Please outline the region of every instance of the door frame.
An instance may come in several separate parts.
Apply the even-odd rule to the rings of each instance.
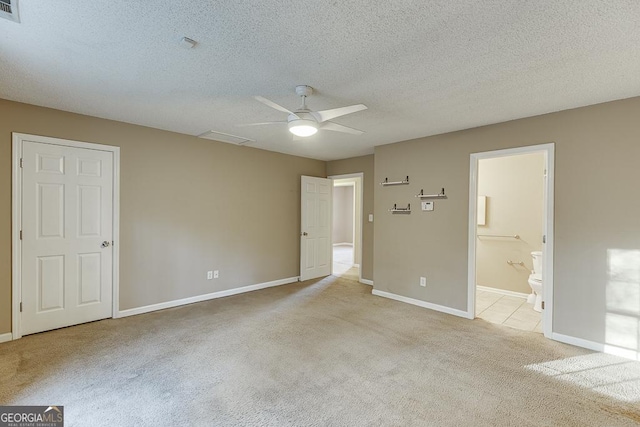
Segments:
[[[327,176],[329,179],[336,180],[354,178],[354,204],[359,205],[360,216],[358,219],[356,214],[357,210],[355,205],[354,207],[354,235],[358,231],[358,239],[359,264],[358,268],[359,282],[362,282],[362,267],[363,259],[362,255],[363,251],[363,219],[362,215],[364,214],[363,204],[364,182],[364,175],[364,172],[354,173]],[[358,188],[357,179],[359,177],[359,190]],[[333,224],[333,211],[332,213],[332,226]],[[355,261],[355,251],[354,254],[354,265]],[[333,267],[333,261],[332,263],[332,269]]]
[[[120,198],[120,147],[56,138],[12,132],[12,139],[12,340],[22,338],[20,308],[22,285],[21,269],[22,263],[22,247],[20,237],[22,210],[22,177],[20,165],[23,141],[28,141],[74,148],[82,148],[109,152],[113,153],[113,198],[112,202],[113,216],[113,241],[112,292],[113,296],[112,307],[112,318],[118,317],[119,307],[119,229],[120,218],[119,214],[120,208],[119,204]]]
[[[551,143],[497,150],[470,154],[469,209],[468,240],[468,291],[467,316],[470,320],[475,318],[476,272],[477,224],[478,169],[479,160],[484,159],[514,156],[523,154],[544,153],[546,176],[543,193],[544,204],[543,227],[543,233],[546,237],[546,243],[543,243],[543,271],[542,275],[544,295],[544,305],[543,316],[544,324],[543,331],[546,338],[552,338],[553,328],[553,312],[554,306],[553,301],[554,273],[553,269],[554,233],[554,178],[555,168],[554,163],[555,143]]]

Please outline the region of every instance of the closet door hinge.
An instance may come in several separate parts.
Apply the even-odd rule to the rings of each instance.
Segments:
[[[23,158],[20,158],[20,160],[19,164],[20,168],[23,168]]]
[[[545,301],[542,301],[541,303],[541,307],[544,311],[545,305]]]
[[[20,302],[20,312],[24,311],[23,310],[22,306],[22,302]]]
[[[546,243],[546,235],[543,235],[542,238],[542,243]]]
[[[19,239],[22,240],[23,238],[23,233],[21,229],[19,232]]]

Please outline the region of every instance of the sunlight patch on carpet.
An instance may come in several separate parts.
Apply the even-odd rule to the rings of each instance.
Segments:
[[[582,387],[623,402],[640,402],[640,363],[615,356],[601,353],[584,355],[524,366],[526,369]]]

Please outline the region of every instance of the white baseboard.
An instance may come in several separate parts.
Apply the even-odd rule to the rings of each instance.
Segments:
[[[9,332],[9,333],[0,334],[0,343],[1,343],[13,340],[13,336],[12,333]]]
[[[527,298],[529,294],[511,291],[495,288],[477,285],[476,288],[478,289],[476,290],[490,292],[498,294],[510,296],[522,298],[526,299]]]
[[[552,332],[551,339],[568,344],[600,352],[604,352],[604,345],[599,343],[570,336]]]
[[[353,243],[343,242],[341,243],[333,243],[333,246],[349,246],[353,247]]]
[[[367,285],[373,286],[373,281],[368,279],[361,278],[359,281],[361,283]]]
[[[595,351],[618,356],[634,360],[640,360],[640,352],[634,350],[626,349],[606,344],[603,344],[587,340],[570,336],[552,332],[551,339],[568,344],[584,348]]]
[[[410,304],[429,309],[465,318],[469,316],[467,312],[436,304],[399,295],[387,292],[374,289],[371,294]]]
[[[165,309],[205,301],[234,295],[272,287],[293,283],[298,281],[299,277],[292,277],[278,280],[221,291],[211,293],[187,298],[130,309],[119,311],[117,316],[114,316],[114,318],[126,317]]]

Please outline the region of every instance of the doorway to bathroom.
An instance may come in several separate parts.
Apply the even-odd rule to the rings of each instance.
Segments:
[[[469,236],[469,277],[468,312],[470,318],[481,318],[488,322],[501,324],[518,329],[542,333],[547,337],[551,337],[553,308],[553,176],[554,144],[539,145],[472,154],[470,165]]]
[[[334,186],[333,191],[332,236],[333,251],[332,270],[333,275],[352,279],[358,281],[362,278],[360,269],[362,248],[362,173],[355,174],[332,176]]]

